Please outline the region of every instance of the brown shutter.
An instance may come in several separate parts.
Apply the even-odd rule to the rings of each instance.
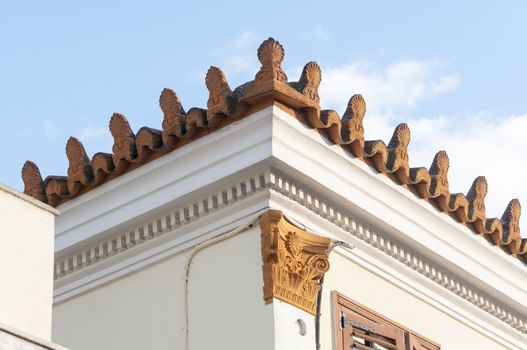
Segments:
[[[404,334],[401,330],[378,323],[373,322],[356,314],[352,313],[343,312],[341,317],[342,337],[342,342],[345,350],[349,350],[353,349],[364,350],[382,349],[391,350],[405,350],[405,343]]]
[[[420,342],[417,338],[417,337],[412,334],[408,334],[408,338],[409,350],[426,350],[428,349],[423,346],[422,346]]]
[[[387,318],[368,308],[353,301],[339,293],[333,292],[334,311],[336,335],[336,350],[440,350],[440,345],[401,325]]]

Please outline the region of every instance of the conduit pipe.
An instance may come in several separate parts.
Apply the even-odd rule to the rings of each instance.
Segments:
[[[184,304],[185,316],[185,349],[189,350],[189,291],[188,291],[190,275],[190,267],[195,256],[204,249],[226,240],[231,238],[241,233],[247,229],[252,227],[259,220],[259,216],[270,209],[267,207],[254,213],[251,218],[236,228],[230,231],[221,234],[201,243],[194,248],[189,256],[185,265],[185,300]]]

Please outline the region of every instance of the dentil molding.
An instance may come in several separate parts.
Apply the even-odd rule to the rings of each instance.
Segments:
[[[359,221],[344,209],[332,203],[316,192],[293,179],[273,169],[270,169],[242,179],[201,198],[202,199],[174,209],[126,232],[120,232],[97,243],[80,249],[74,253],[57,260],[55,264],[55,281],[60,280],[66,276],[75,278],[76,272],[89,267],[95,267],[100,262],[112,257],[129,251],[149,241],[153,240],[210,214],[267,190],[271,190],[290,199],[372,246],[447,289],[451,292],[492,315],[520,332],[527,334],[527,320],[494,298],[426,258],[410,249],[401,243]],[[302,231],[293,226],[296,233]],[[312,306],[302,308],[312,310]],[[263,295],[270,295],[268,291]]]

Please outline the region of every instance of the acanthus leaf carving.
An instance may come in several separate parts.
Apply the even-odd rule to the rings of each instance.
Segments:
[[[269,38],[262,43],[258,49],[257,55],[259,60],[261,63],[261,68],[255,77],[255,81],[265,81],[274,80],[282,82],[287,82],[287,77],[281,66],[281,64],[284,58],[284,50],[281,44],[273,38]]]
[[[301,93],[309,98],[309,99],[318,104],[320,101],[318,90],[319,86],[321,82],[321,71],[320,67],[317,62],[312,61],[304,66],[299,82],[299,86]]]
[[[22,177],[24,185],[24,193],[32,197],[45,203],[47,203],[47,197],[44,188],[44,182],[42,178],[41,174],[37,166],[34,162],[30,161],[26,161],[22,169]]]
[[[263,262],[264,296],[265,303],[271,303],[273,298],[279,299],[308,312],[314,315],[316,311],[318,293],[320,289],[320,280],[329,268],[327,251],[331,241],[327,238],[321,237],[303,230],[291,224],[285,219],[280,211],[271,210],[260,218],[261,236],[261,246]]]

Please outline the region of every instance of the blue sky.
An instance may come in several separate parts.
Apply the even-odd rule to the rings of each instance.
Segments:
[[[396,123],[407,121],[412,131],[411,160],[412,166],[428,166],[437,150],[446,148],[451,158],[451,189],[465,193],[476,176],[485,174],[489,180],[488,215],[500,216],[510,198],[519,197],[527,206],[527,136],[527,103],[525,97],[527,50],[525,43],[527,3],[522,1],[448,1],[436,2],[412,1],[346,1],[338,2],[302,1],[230,2],[120,1],[50,2],[3,2],[0,6],[0,116],[3,128],[0,181],[21,190],[20,170],[26,158],[36,161],[43,175],[66,175],[67,163],[64,148],[69,135],[81,138],[90,156],[97,151],[110,151],[112,142],[107,126],[113,111],[125,114],[136,131],[143,125],[160,128],[162,117],[158,104],[158,96],[165,85],[176,90],[186,108],[206,106],[205,72],[211,64],[223,68],[232,87],[252,79],[258,68],[256,49],[261,41],[272,35],[282,43],[286,52],[284,67],[291,81],[298,79],[301,66],[314,59],[322,66],[323,78],[321,87],[322,107],[337,109],[341,114],[348,98],[355,93],[363,93],[367,101],[366,136],[370,139],[388,139]]]

